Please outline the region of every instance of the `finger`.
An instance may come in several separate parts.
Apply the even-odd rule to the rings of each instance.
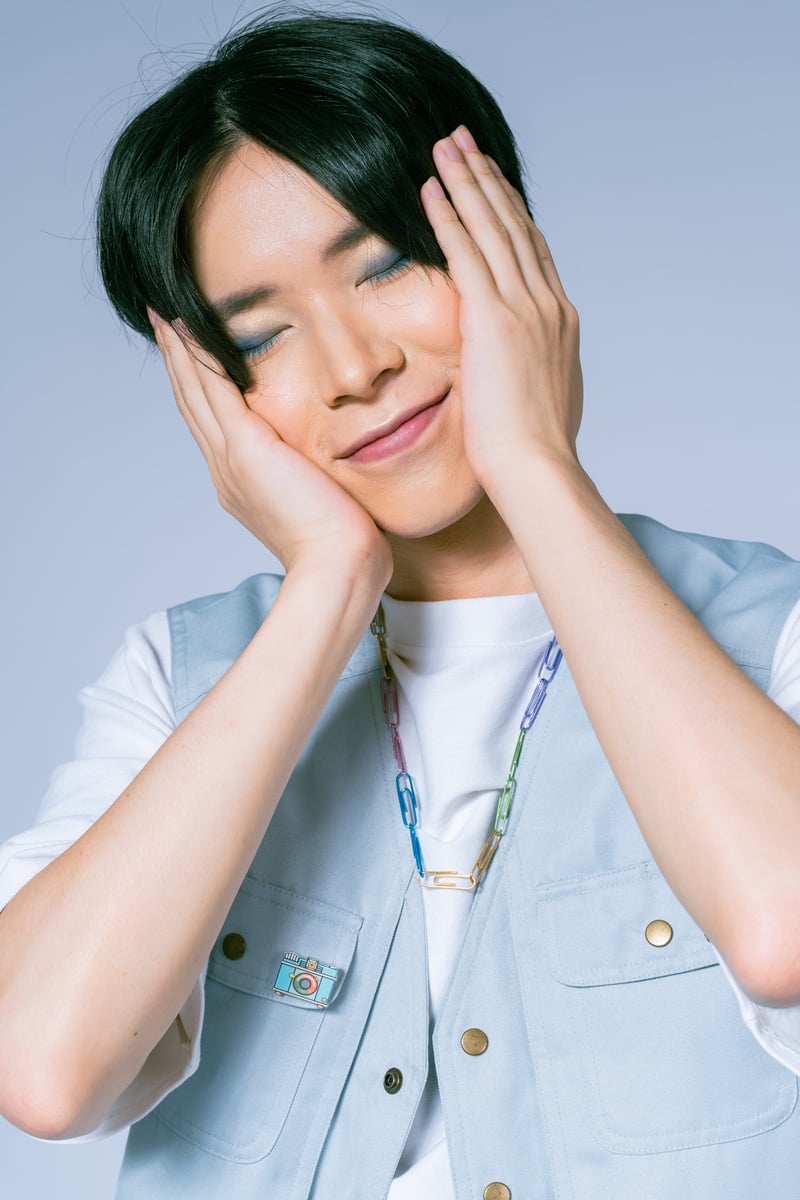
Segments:
[[[223,433],[232,430],[249,408],[240,390],[228,376],[217,360],[197,342],[183,323],[176,322],[177,331],[192,362],[206,403]]]
[[[500,186],[505,193],[509,201],[519,215],[527,231],[531,236],[538,228],[523,197],[520,193],[503,174],[493,159],[486,156],[486,160],[496,177]]]
[[[535,227],[535,222],[522,195],[504,175],[496,161],[488,155],[483,155],[492,172],[498,180],[509,199],[525,223],[528,228]]]
[[[525,224],[536,249],[542,270],[554,292],[565,302],[569,301],[545,238],[530,213],[523,197],[505,176],[496,161],[490,155],[483,155],[492,172],[498,180]],[[456,131],[456,138],[460,131]]]
[[[156,339],[162,354],[178,408],[209,464],[223,443],[221,430],[205,399],[201,383],[194,368],[195,364],[178,333],[167,323],[162,321],[155,329]]]
[[[532,234],[542,269],[554,293],[565,303],[570,303],[565,291],[546,239],[540,228],[533,223],[532,228]]]
[[[170,353],[170,369],[185,403],[190,409],[212,443],[224,444],[226,427],[240,416],[245,407],[239,389],[225,376],[216,360],[197,343],[180,320],[165,329],[165,337]]]
[[[569,303],[546,242],[531,217],[521,195],[502,174],[498,166],[480,151],[468,130],[463,126],[454,131],[453,137],[477,183],[496,212],[497,218],[505,223],[522,273],[534,299],[546,297],[542,284],[553,293],[561,303]]]
[[[455,212],[478,251],[483,257],[499,292],[509,303],[514,303],[527,284],[518,253],[518,245],[529,239],[520,225],[520,217],[504,192],[502,186],[482,156],[472,155],[470,163],[453,138],[445,138],[434,146],[433,156]]]
[[[252,451],[255,437],[262,448],[265,442],[280,440],[275,431],[263,417],[252,410],[239,389],[223,372],[216,359],[196,343],[181,322],[177,322],[180,332],[173,328],[171,363],[177,390],[192,420],[190,427],[198,429],[208,449],[206,456],[213,479],[219,490],[219,480],[225,478],[232,465]]]
[[[165,363],[173,388],[176,405],[190,432],[197,443],[210,468],[215,456],[215,451],[204,429],[198,422],[191,408],[186,402],[180,389],[175,382],[174,374],[168,361],[165,358]]]
[[[447,261],[448,271],[460,295],[470,295],[487,300],[497,297],[497,285],[483,255],[465,227],[436,177],[430,177],[421,189],[421,197],[426,214]]]
[[[542,242],[537,236],[536,226],[522,197],[500,171],[497,163],[490,162],[476,144],[467,127],[460,125],[452,135],[476,181],[497,213],[499,220],[505,222],[518,262],[533,297],[543,295],[542,284],[552,290],[554,281],[558,283],[557,292],[559,299],[566,297],[557,274],[547,268],[540,254]],[[489,178],[493,181],[491,186],[486,186]]]

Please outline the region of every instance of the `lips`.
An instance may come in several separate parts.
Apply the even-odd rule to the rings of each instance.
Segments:
[[[410,446],[434,420],[450,389],[434,400],[416,406],[390,419],[380,426],[363,435],[351,444],[339,457],[353,461],[368,461],[390,455]]]

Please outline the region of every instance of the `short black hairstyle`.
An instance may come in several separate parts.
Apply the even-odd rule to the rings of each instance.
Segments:
[[[191,273],[188,228],[197,185],[215,163],[221,164],[244,141],[251,140],[288,159],[309,174],[366,228],[423,266],[445,270],[444,258],[422,208],[418,189],[434,171],[432,145],[463,122],[523,196],[521,167],[513,135],[493,96],[457,59],[417,32],[377,17],[279,9],[263,13],[225,38],[206,60],[193,67],[130,121],[113,147],[100,189],[97,212],[98,249],[101,274],[111,302],[124,322],[152,340],[147,306],[168,320],[181,319],[199,345],[208,350],[242,391],[250,385],[246,363],[218,317],[199,292]]]

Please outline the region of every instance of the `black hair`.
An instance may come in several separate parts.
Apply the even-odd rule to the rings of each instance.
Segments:
[[[301,167],[368,229],[423,266],[445,270],[445,260],[420,203],[419,187],[435,170],[431,153],[434,142],[464,122],[514,186],[525,194],[514,138],[498,105],[486,88],[450,54],[411,29],[369,16],[305,12],[287,16],[284,10],[263,14],[226,38],[215,50],[130,121],[112,150],[100,190],[97,217],[100,270],[110,299],[122,321],[152,340],[147,305],[168,320],[181,319],[197,343],[210,352],[242,391],[249,386],[247,364],[193,281],[187,228],[198,183],[216,163],[220,164],[245,140],[257,142]]]

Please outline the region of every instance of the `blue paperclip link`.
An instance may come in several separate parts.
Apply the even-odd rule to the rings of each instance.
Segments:
[[[410,775],[406,772],[400,772],[396,777],[396,786],[403,822],[406,827],[412,829],[416,827],[418,814],[417,803],[413,781]]]
[[[562,659],[562,651],[554,637],[550,642],[539,670],[537,682],[519,728],[527,731],[533,724],[541,708],[547,693],[547,687],[554,677]]]
[[[549,684],[554,676],[560,664],[563,654],[561,649],[555,637],[553,637],[549,644],[539,671],[539,677],[545,684]]]
[[[396,777],[396,784],[403,822],[409,832],[413,856],[420,878],[424,878],[424,871],[421,848],[416,830],[418,815],[417,803],[413,781],[410,775],[405,772],[400,772]]]
[[[418,838],[417,832],[415,826],[408,826],[413,854],[419,877],[423,879],[425,874],[423,866],[421,847]]]
[[[537,683],[521,722],[520,729],[526,731],[531,727],[537,717],[546,696],[547,684],[540,680]]]

